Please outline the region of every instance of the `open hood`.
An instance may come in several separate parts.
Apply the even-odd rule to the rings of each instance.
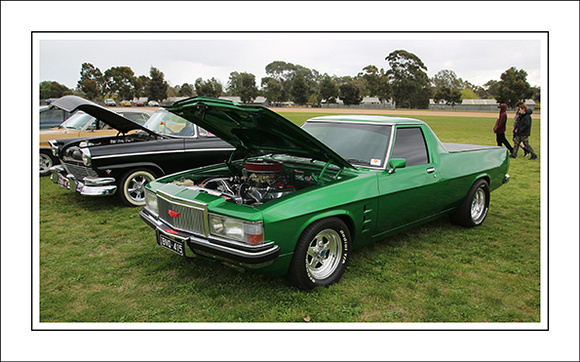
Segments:
[[[156,133],[117,113],[90,101],[84,99],[80,97],[71,95],[62,97],[51,103],[50,108],[55,107],[67,111],[71,113],[75,111],[80,110],[102,121],[111,127],[123,133],[126,133],[133,130],[142,130],[153,135],[157,135]]]
[[[165,108],[169,111],[178,115],[196,124],[250,155],[256,155],[272,153],[285,154],[331,162],[340,167],[354,168],[351,164],[335,152],[289,120],[263,106],[249,105],[243,105],[232,101],[197,97],[193,97],[176,102],[172,105]]]

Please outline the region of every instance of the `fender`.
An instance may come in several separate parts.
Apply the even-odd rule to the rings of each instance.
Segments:
[[[351,235],[352,241],[356,240],[357,233],[355,229],[354,216],[347,210],[337,209],[335,210],[329,210],[325,212],[313,215],[303,223],[299,230],[299,235],[301,235],[308,226],[317,221],[333,217],[337,217],[344,221],[348,228]]]

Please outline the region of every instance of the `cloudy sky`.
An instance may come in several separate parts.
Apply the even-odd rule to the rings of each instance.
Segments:
[[[498,33],[395,33],[375,32],[301,33],[297,32],[277,33],[270,32],[252,33],[98,33],[35,33],[38,39],[39,81],[56,81],[72,88],[76,87],[82,63],[87,62],[104,71],[115,66],[130,66],[137,76],[148,75],[151,65],[165,73],[165,78],[172,86],[195,82],[197,78],[207,79],[214,77],[226,85],[231,71],[248,72],[255,75],[258,86],[265,73],[265,65],[278,60],[301,65],[330,75],[345,76],[356,76],[367,64],[386,69],[390,68],[384,58],[393,51],[403,49],[415,54],[425,63],[430,78],[442,69],[453,70],[459,77],[476,85],[482,85],[491,80],[499,80],[502,73],[511,67],[525,70],[528,74],[528,82],[533,86],[541,86],[541,51],[545,34]]]

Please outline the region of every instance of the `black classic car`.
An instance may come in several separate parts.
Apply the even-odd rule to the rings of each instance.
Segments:
[[[141,125],[113,111],[77,96],[65,96],[52,103],[52,106],[71,112],[79,110],[96,117],[118,131],[116,135],[53,140],[49,141],[53,155],[59,158],[60,164],[50,169],[52,181],[65,188],[83,195],[100,196],[117,194],[123,203],[129,206],[143,206],[145,201],[144,187],[149,181],[164,175],[195,167],[221,162],[229,158],[233,151],[234,147],[186,120],[161,108],[155,112],[145,124]]]

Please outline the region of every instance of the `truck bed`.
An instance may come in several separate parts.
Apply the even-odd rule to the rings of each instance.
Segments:
[[[446,150],[450,153],[464,152],[482,150],[495,148],[499,148],[499,146],[477,145],[468,144],[450,143],[442,143]]]

